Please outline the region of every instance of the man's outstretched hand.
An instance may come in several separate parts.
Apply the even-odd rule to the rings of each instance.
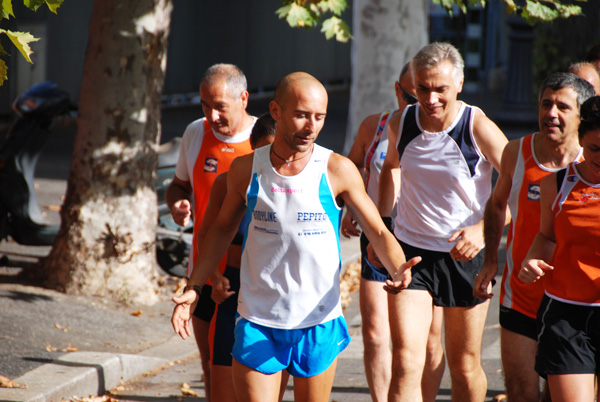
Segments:
[[[420,262],[423,259],[419,256],[412,258],[400,266],[400,267],[396,273],[392,278],[394,280],[386,280],[386,284],[384,285],[384,289],[389,293],[393,294],[397,294],[408,287],[412,279],[411,268]]]
[[[175,297],[171,300],[176,304],[172,316],[171,321],[174,331],[181,336],[184,340],[192,334],[189,326],[189,322],[191,318],[192,307],[195,303],[197,298],[197,293],[193,290],[189,290],[178,297]]]

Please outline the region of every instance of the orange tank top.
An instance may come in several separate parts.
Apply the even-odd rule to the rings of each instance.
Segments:
[[[545,275],[543,282],[548,296],[567,303],[596,306],[600,306],[600,184],[591,184],[584,181],[577,171],[575,164],[571,164],[568,168],[552,208],[555,215],[554,220],[554,229],[556,245],[551,263],[555,269]]]
[[[540,227],[540,184],[542,179],[550,174],[559,170],[547,168],[538,162],[534,150],[534,139],[537,134],[531,134],[520,139],[520,148],[512,179],[512,185],[508,203],[512,215],[507,238],[507,257],[502,279],[499,303],[534,319],[544,293],[543,285],[540,280],[530,284],[523,283],[518,277],[521,266]],[[576,159],[581,161],[581,151]]]
[[[218,175],[229,170],[231,164],[236,157],[248,154],[252,152],[252,150],[249,139],[238,143],[231,143],[222,141],[216,137],[209,123],[205,120],[203,126],[204,133],[201,147],[193,169],[193,178],[192,178],[194,198],[194,226],[193,261],[198,257],[198,252],[196,238],[209,198],[210,190]],[[224,273],[226,257],[219,264],[220,271]],[[193,262],[188,267],[193,267]]]

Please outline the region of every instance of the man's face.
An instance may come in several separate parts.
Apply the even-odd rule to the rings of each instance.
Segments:
[[[545,89],[540,102],[539,113],[539,121],[540,133],[546,138],[557,143],[562,143],[570,136],[576,136],[580,121],[579,112],[579,108],[577,102],[577,92],[571,87],[567,87],[556,90],[549,88]]]
[[[450,61],[442,61],[430,69],[424,69],[415,72],[416,94],[421,108],[427,119],[443,122],[447,116],[451,108],[457,100],[457,94],[462,91],[462,81],[457,84],[453,76],[454,71],[454,67]]]
[[[204,114],[207,120],[215,132],[222,135],[232,136],[243,130],[243,121],[248,99],[248,94],[245,90],[239,97],[233,97],[230,92],[227,84],[223,79],[209,84],[203,83],[200,88],[201,103]]]
[[[583,148],[583,155],[585,162],[589,167],[588,171],[592,177],[593,180],[596,181],[600,179],[600,129],[595,129],[586,133],[580,141]]]
[[[270,104],[272,116],[277,122],[277,131],[291,150],[297,152],[304,152],[309,150],[316,139],[324,124],[327,110],[327,94],[324,89],[314,85],[303,86],[299,84],[290,89],[284,100],[280,104],[274,101]]]
[[[415,90],[415,84],[413,81],[410,67],[402,76],[399,81],[396,81],[396,98],[398,101],[398,109],[403,110],[407,105],[411,105],[417,102]]]

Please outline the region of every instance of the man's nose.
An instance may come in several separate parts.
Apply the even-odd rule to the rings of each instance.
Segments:
[[[316,129],[317,122],[315,117],[309,117],[306,122],[305,127],[306,129],[312,133],[314,133]]]
[[[548,115],[552,117],[557,117],[558,115],[558,109],[556,105],[552,105],[549,109],[548,111]]]
[[[439,98],[439,94],[436,92],[433,91],[428,94],[427,102],[430,104],[435,104],[438,102]]]

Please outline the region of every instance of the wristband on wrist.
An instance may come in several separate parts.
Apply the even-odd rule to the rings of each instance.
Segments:
[[[184,287],[183,291],[184,293],[190,290],[194,290],[197,294],[199,299],[202,293],[202,287],[198,285],[188,285]]]

